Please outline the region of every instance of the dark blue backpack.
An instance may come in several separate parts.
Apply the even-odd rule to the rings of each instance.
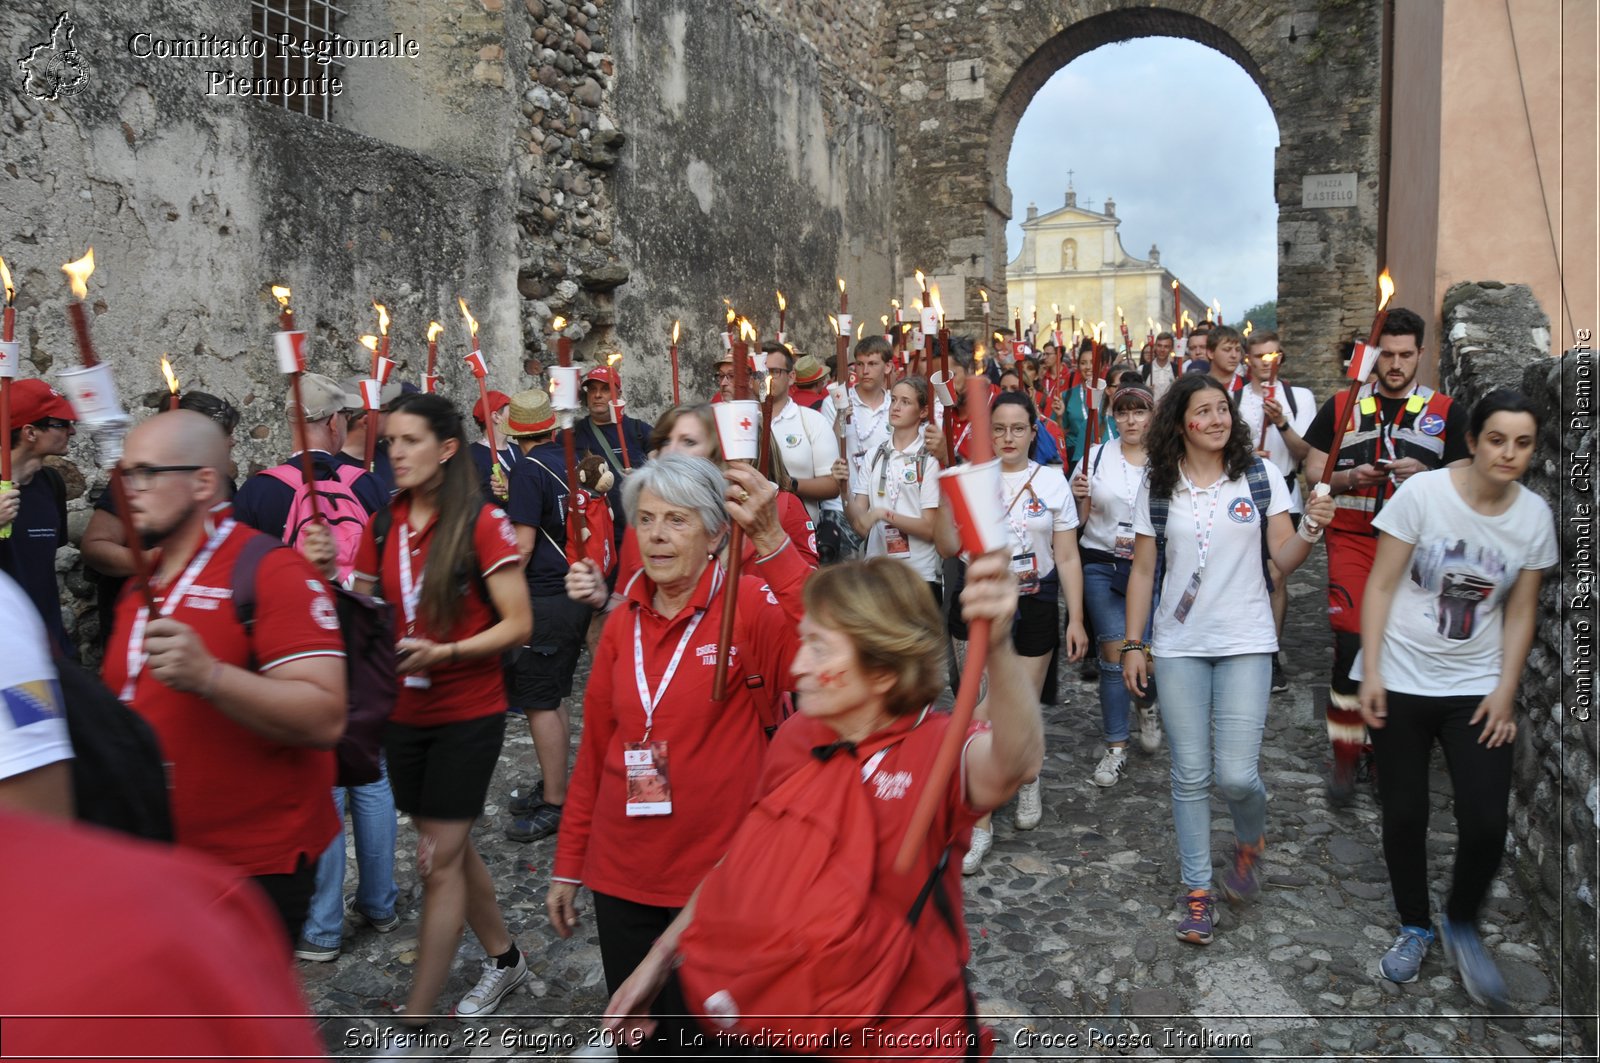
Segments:
[[[1270,553],[1267,535],[1268,512],[1271,500],[1271,488],[1266,463],[1258,456],[1246,471],[1247,483],[1254,503],[1260,515],[1260,545],[1263,574],[1269,593],[1274,589],[1269,566]],[[1158,590],[1164,577],[1166,545],[1166,528],[1171,496],[1159,497],[1152,495],[1149,500],[1150,517],[1155,534],[1157,553],[1157,569],[1156,586]]]

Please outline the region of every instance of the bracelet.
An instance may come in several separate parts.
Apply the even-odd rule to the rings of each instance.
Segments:
[[[1142,641],[1129,639],[1123,642],[1119,655],[1135,650],[1148,655],[1148,644]]]
[[[1324,529],[1309,518],[1304,518],[1295,533],[1305,542],[1314,545],[1323,538]]]

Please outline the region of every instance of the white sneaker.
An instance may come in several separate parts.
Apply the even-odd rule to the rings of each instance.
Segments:
[[[1110,787],[1117,782],[1126,764],[1126,747],[1108,747],[1106,753],[1099,762],[1092,776],[1092,782],[1099,787]]]
[[[1137,707],[1139,722],[1139,738],[1141,747],[1145,753],[1154,753],[1159,750],[1161,742],[1161,728],[1158,708],[1155,701],[1139,703]]]
[[[979,827],[973,827],[970,847],[963,859],[962,870],[964,875],[973,875],[979,870],[984,857],[992,847],[993,839],[992,830]]]
[[[498,968],[493,960],[486,961],[483,966],[483,975],[475,987],[464,996],[455,1010],[458,1017],[478,1017],[493,1014],[497,1009],[502,999],[525,981],[529,974],[524,955],[519,952],[517,965],[507,968]]]
[[[1031,830],[1038,826],[1042,818],[1042,802],[1040,781],[1036,779],[1031,782],[1023,784],[1017,794],[1017,804],[1015,816],[1015,825],[1018,830]]]

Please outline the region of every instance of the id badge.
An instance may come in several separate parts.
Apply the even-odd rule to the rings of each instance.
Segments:
[[[431,688],[431,678],[426,674],[411,674],[404,677],[403,683],[404,687],[409,689],[426,690]]]
[[[1019,578],[1019,594],[1026,595],[1036,594],[1041,586],[1036,556],[1032,551],[1012,556],[1011,569]]]
[[[1130,523],[1126,522],[1119,522],[1116,531],[1113,552],[1118,559],[1132,559],[1134,552],[1135,534]]]
[[[666,741],[624,743],[624,760],[626,775],[626,815],[630,817],[670,815],[672,811],[668,766],[667,745]]]
[[[1183,623],[1187,618],[1196,598],[1201,582],[1201,570],[1196,570],[1181,596],[1174,610],[1173,617],[1176,623]]]
[[[897,527],[885,525],[884,529],[886,553],[892,556],[908,555],[910,551],[909,541]]]

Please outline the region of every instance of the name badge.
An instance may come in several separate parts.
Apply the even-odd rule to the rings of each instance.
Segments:
[[[1130,559],[1134,556],[1135,534],[1130,523],[1126,522],[1119,522],[1116,531],[1113,552],[1115,556],[1121,559]]]
[[[411,689],[426,690],[431,688],[431,680],[429,676],[425,674],[411,674],[404,677],[403,684],[405,688]]]
[[[1178,623],[1184,623],[1195,601],[1201,582],[1201,571],[1197,569],[1192,576],[1174,610],[1173,619]]]
[[[624,748],[624,762],[627,788],[625,813],[628,817],[671,815],[672,809],[666,740],[653,742],[625,743]]]
[[[897,527],[885,525],[884,529],[886,550],[887,554],[897,556],[910,554],[910,542]]]
[[[1032,551],[1015,555],[1011,558],[1011,569],[1019,578],[1019,593],[1023,595],[1037,594],[1041,585],[1036,556]]]

